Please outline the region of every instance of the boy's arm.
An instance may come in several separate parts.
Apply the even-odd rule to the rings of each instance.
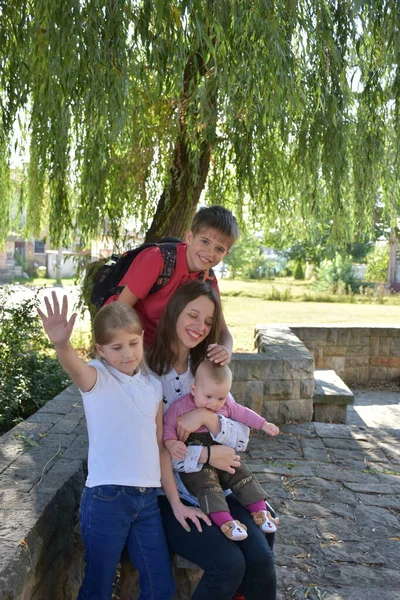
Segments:
[[[233,337],[229,331],[224,318],[221,313],[221,326],[219,340],[219,344],[210,344],[207,349],[207,358],[212,361],[222,366],[229,364],[231,358],[233,346]]]
[[[118,301],[127,304],[132,307],[136,304],[139,299],[144,299],[148,294],[162,272],[164,267],[164,261],[159,247],[152,247],[144,250],[139,254],[136,257],[123,278],[120,284],[125,286],[118,298]]]
[[[124,288],[123,290],[119,296],[117,301],[128,305],[129,306],[134,307],[138,300],[139,300],[138,296],[137,296],[131,292],[127,284]]]
[[[97,372],[95,368],[88,365],[78,356],[69,341],[77,315],[75,312],[68,321],[67,317],[68,309],[67,296],[63,296],[61,312],[56,293],[52,291],[53,307],[47,297],[44,298],[47,311],[47,315],[38,308],[37,311],[42,321],[46,333],[53,344],[59,361],[62,367],[68,374],[73,382],[84,392],[90,391],[96,383],[97,376]]]

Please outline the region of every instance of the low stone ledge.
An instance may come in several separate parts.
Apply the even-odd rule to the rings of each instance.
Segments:
[[[69,599],[76,598],[83,573],[83,551],[80,535],[75,531],[81,492],[85,482],[87,446],[82,444],[82,435],[78,435],[85,426],[80,394],[74,386],[70,387],[28,419],[5,434],[0,439],[0,600],[30,600]],[[78,453],[77,448],[81,443],[82,451]]]
[[[314,375],[314,357],[297,336],[287,327],[273,327],[258,325],[255,331],[255,343],[258,353],[253,355],[249,354],[235,354],[232,359],[234,376],[233,393],[236,400],[258,412],[269,421],[282,425],[288,422],[300,422],[311,421],[313,417]],[[253,380],[262,381],[263,385],[262,391],[257,392],[262,395],[263,403],[252,403],[247,400],[250,396],[248,389]]]

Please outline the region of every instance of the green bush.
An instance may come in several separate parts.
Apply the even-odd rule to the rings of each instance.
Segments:
[[[47,270],[46,266],[38,266],[36,270],[37,272],[37,277],[40,278],[46,278],[47,272]]]
[[[294,271],[293,276],[295,280],[303,280],[305,279],[305,275],[302,263],[301,262],[297,262]]]
[[[49,400],[62,391],[71,381],[62,369],[55,357],[52,347],[45,334],[40,320],[36,314],[37,297],[16,304],[12,299],[13,292],[8,288],[0,288],[0,362],[2,371],[0,381],[0,432],[6,431],[36,411]]]
[[[313,286],[318,289],[330,292],[334,294],[340,294],[349,293],[353,290],[354,292],[359,286],[356,282],[352,274],[352,264],[345,258],[337,253],[333,260],[324,260],[318,268],[316,272],[317,280]]]
[[[367,268],[365,276],[367,281],[381,283],[386,282],[388,277],[389,261],[389,248],[387,244],[383,245],[375,246],[374,247],[367,257]]]

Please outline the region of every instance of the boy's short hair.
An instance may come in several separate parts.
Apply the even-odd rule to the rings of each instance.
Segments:
[[[196,371],[195,377],[195,381],[200,377],[206,377],[211,380],[215,383],[219,385],[228,381],[231,383],[232,381],[232,373],[228,365],[222,366],[216,364],[209,360],[205,360],[201,362]]]
[[[207,227],[214,228],[228,237],[232,239],[232,245],[236,242],[240,234],[240,232],[237,221],[231,211],[219,205],[212,205],[212,206],[200,208],[195,214],[190,228],[193,234],[197,234],[203,229]]]

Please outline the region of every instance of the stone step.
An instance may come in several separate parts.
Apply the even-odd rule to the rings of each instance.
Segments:
[[[347,406],[354,403],[354,394],[341,379],[334,370],[317,370],[314,372],[315,382],[315,392],[313,398],[313,407],[314,411],[313,418],[314,422],[341,423],[346,423],[347,419]]]
[[[354,404],[354,395],[345,383],[341,379],[334,370],[315,370],[314,374],[316,387],[313,398],[314,404]]]

